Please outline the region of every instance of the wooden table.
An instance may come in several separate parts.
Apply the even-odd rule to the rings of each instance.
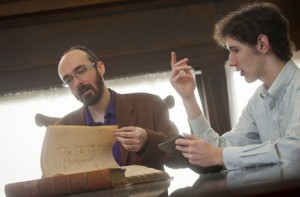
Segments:
[[[171,193],[168,192],[168,188],[173,180],[168,180],[144,184],[136,185],[128,187],[109,190],[105,190],[74,195],[70,196],[79,197],[92,197],[96,196],[115,197],[178,197],[203,196],[216,197],[220,196],[224,197],[237,196],[270,196],[274,197],[279,196],[285,196],[289,197],[300,196],[300,163],[295,162],[281,165],[273,165],[263,166],[231,171],[223,171],[219,173],[205,174],[200,175],[191,187],[180,187]]]

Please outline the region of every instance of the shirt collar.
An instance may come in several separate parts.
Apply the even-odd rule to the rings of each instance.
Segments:
[[[106,119],[110,116],[112,115],[114,116],[116,115],[115,106],[115,92],[110,89],[109,90],[109,91],[111,95],[111,96],[108,107],[105,113],[104,119]],[[91,126],[97,125],[94,121],[89,111],[87,106],[85,104],[84,106],[84,113],[86,121],[86,125]]]
[[[296,64],[292,61],[294,60],[289,60],[285,66],[283,68],[272,84],[268,90],[265,86],[265,85],[262,86],[261,95],[263,97],[267,97],[265,96],[270,95],[278,99],[285,93],[286,88],[289,84],[294,74],[298,68]]]

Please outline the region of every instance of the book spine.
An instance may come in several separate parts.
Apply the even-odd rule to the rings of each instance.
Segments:
[[[61,175],[39,179],[21,182],[12,183],[5,185],[5,189],[6,197],[53,197],[66,195],[79,193],[111,188],[113,187],[111,183],[110,176],[110,172],[109,168],[104,170],[101,170],[86,172],[72,174],[66,175]]]

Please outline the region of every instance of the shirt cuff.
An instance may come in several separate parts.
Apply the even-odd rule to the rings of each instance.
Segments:
[[[224,147],[223,150],[223,158],[225,166],[227,169],[228,170],[232,170],[239,169],[241,168],[241,164],[239,162],[239,157],[240,147]]]
[[[278,156],[276,150],[274,146],[271,142],[265,142],[267,143],[250,145],[242,147],[225,147],[223,150],[223,157],[224,163],[227,169],[230,170],[238,169],[257,166],[278,163]]]

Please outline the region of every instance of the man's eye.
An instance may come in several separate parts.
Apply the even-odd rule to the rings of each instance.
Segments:
[[[239,51],[239,49],[233,49],[231,50],[235,53],[238,53]]]
[[[72,82],[72,78],[65,78],[64,80],[65,84],[71,84]]]
[[[83,74],[87,71],[87,68],[85,67],[81,67],[76,70],[76,74],[80,74],[78,75]]]

